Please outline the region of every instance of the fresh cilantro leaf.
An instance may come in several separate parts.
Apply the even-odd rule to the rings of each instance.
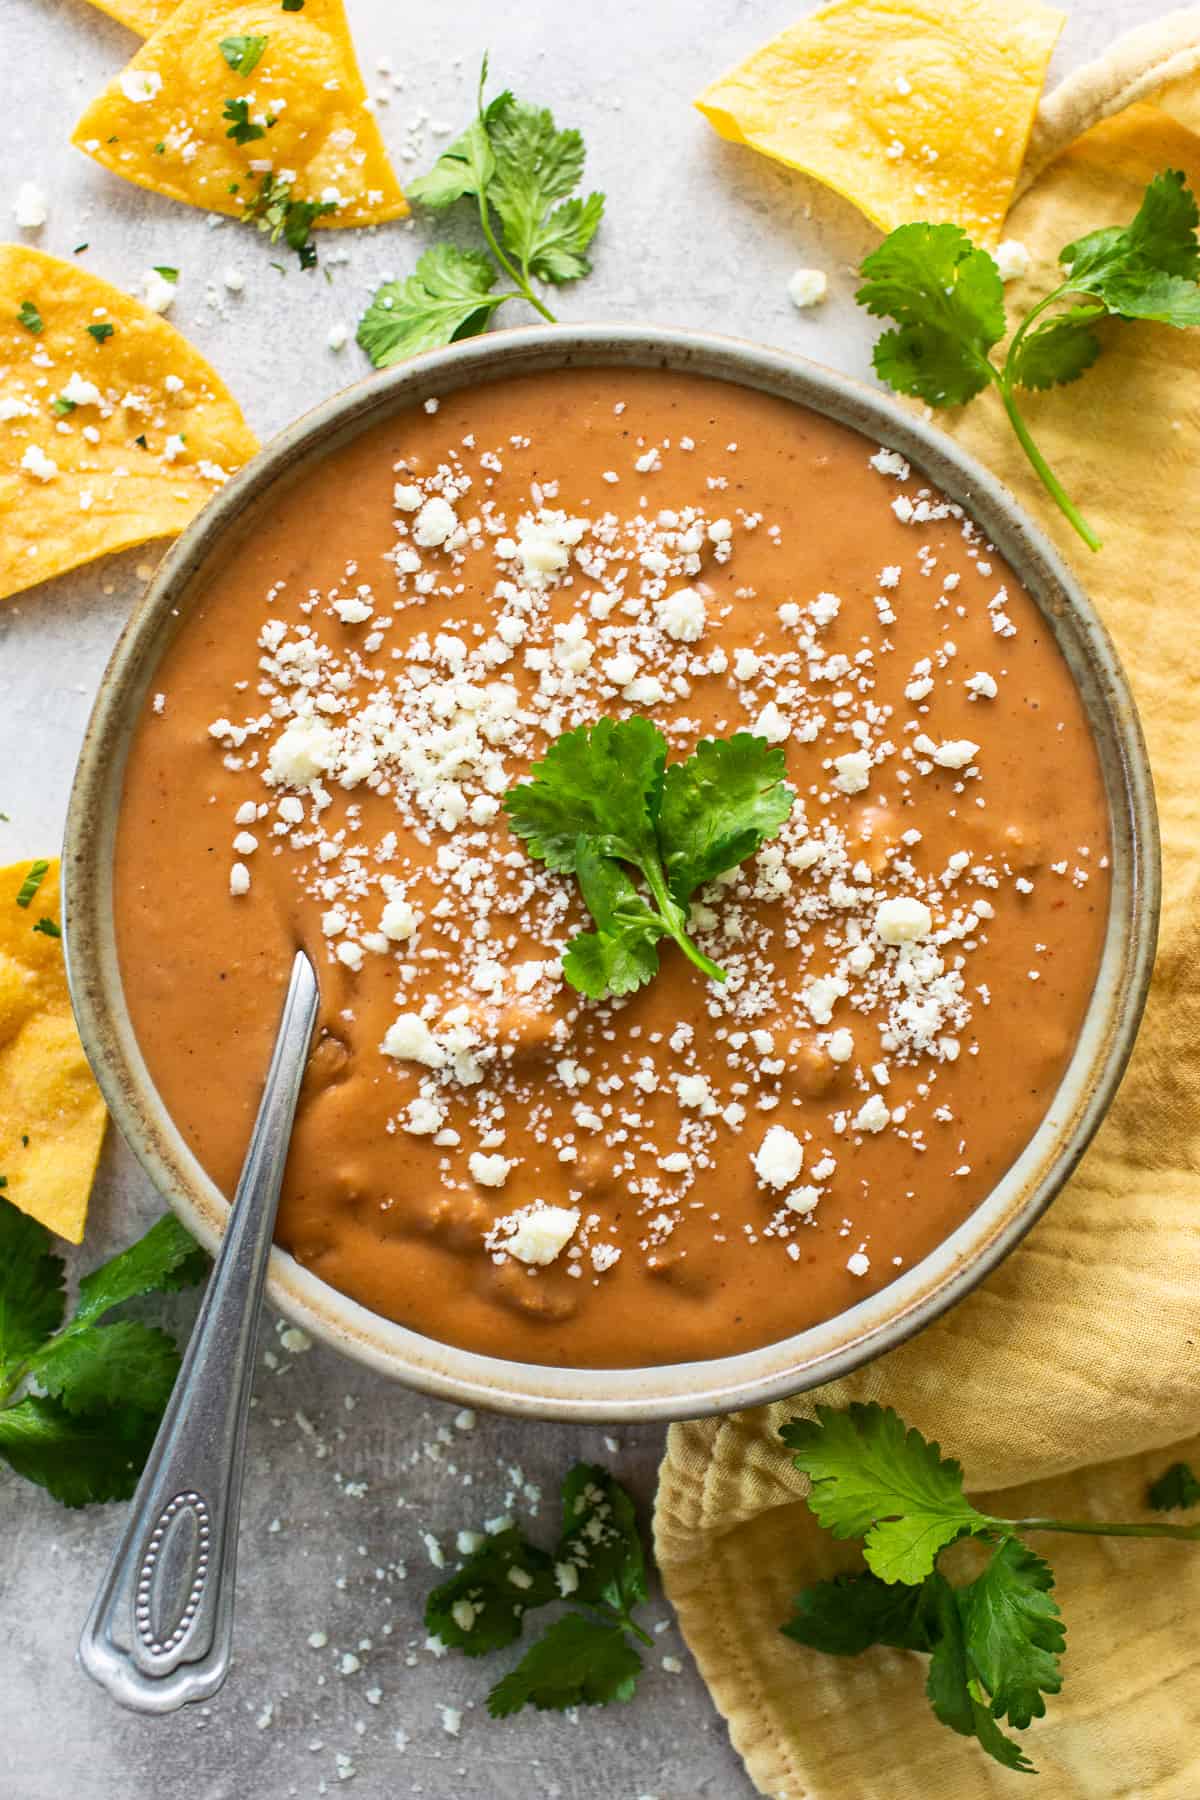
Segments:
[[[165,280],[173,284],[178,282],[179,271],[176,267],[165,265],[154,265],[154,272],[158,274]]]
[[[488,1696],[488,1710],[493,1718],[509,1717],[530,1703],[539,1710],[562,1710],[583,1704],[601,1704],[632,1699],[642,1665],[640,1656],[628,1643],[621,1629],[572,1612],[553,1624],[527,1652],[518,1665],[493,1688]]]
[[[975,1509],[963,1494],[961,1466],[954,1460],[941,1458],[939,1447],[905,1425],[894,1410],[873,1403],[856,1403],[842,1411],[819,1405],[816,1418],[789,1421],[779,1433],[792,1452],[795,1466],[810,1477],[809,1504],[822,1525],[840,1539],[863,1538],[866,1564],[886,1582],[918,1583],[932,1571],[937,1552],[960,1537],[989,1529],[995,1522]]]
[[[268,43],[267,35],[235,34],[220,41],[219,48],[228,65],[234,73],[244,77],[249,75],[257,65]]]
[[[980,1576],[956,1591],[968,1663],[991,1696],[993,1713],[1020,1729],[1046,1712],[1042,1695],[1060,1692],[1062,1681],[1058,1660],[1065,1646],[1065,1629],[1052,1594],[1053,1574],[1048,1564],[1013,1536],[1003,1541]]]
[[[38,918],[32,928],[34,932],[56,939],[60,939],[62,935],[60,926],[51,918],[43,916]]]
[[[168,1292],[192,1285],[204,1278],[209,1267],[207,1255],[170,1212],[153,1225],[144,1236],[82,1279],[72,1329],[93,1323],[116,1305],[154,1291]]]
[[[6,1199],[0,1199],[0,1397],[10,1390],[27,1357],[61,1324],[64,1313],[64,1263],[52,1252],[50,1232]]]
[[[229,123],[225,135],[241,145],[266,137],[266,128],[249,117],[249,102],[246,98],[226,99],[221,118]]]
[[[781,1628],[784,1634],[803,1645],[829,1654],[855,1656],[876,1644],[918,1651],[929,1651],[934,1641],[930,1630],[929,1596],[926,1584],[911,1586],[886,1583],[868,1570],[812,1585],[795,1595],[793,1616]]]
[[[15,897],[16,905],[22,908],[28,908],[49,872],[49,861],[42,859],[32,862]]]
[[[1158,274],[1178,278],[1194,286],[1200,274],[1200,247],[1196,234],[1200,211],[1181,171],[1166,170],[1155,176],[1148,186],[1137,214],[1128,227],[1104,227],[1070,243],[1059,254],[1071,291],[1096,294],[1116,313],[1125,309],[1110,298],[1113,283],[1119,291],[1131,276]]]
[[[479,112],[464,132],[448,146],[428,173],[408,183],[405,191],[408,199],[435,210],[444,209],[464,197],[482,197],[495,173],[496,165],[488,128],[499,111],[513,100],[511,94],[505,91]],[[485,59],[480,89],[488,71]]]
[[[596,933],[576,933],[563,956],[563,970],[569,982],[579,991],[592,998],[629,993],[648,983],[659,970],[658,941],[666,933],[663,921],[644,900],[621,864],[598,854],[589,838],[580,836],[575,852],[575,870],[584,900],[600,928]]]
[[[54,399],[52,405],[55,416],[63,417],[68,415],[76,409],[76,403],[59,394]]]
[[[1200,1502],[1200,1482],[1189,1465],[1183,1462],[1175,1462],[1148,1489],[1148,1504],[1154,1509],[1160,1511],[1189,1508]]]
[[[304,4],[304,0],[281,0],[281,9],[285,12],[294,13],[303,10]]]
[[[604,719],[561,735],[532,770],[530,779],[510,789],[504,803],[511,826],[533,857],[559,873],[577,873],[585,900],[600,930],[573,938],[562,965],[570,982],[593,999],[632,991],[652,978],[659,966],[656,943],[668,935],[710,979],[725,980],[725,973],[696,947],[687,934],[687,901],[696,886],[742,860],[783,825],[795,797],[782,781],[783,756],[746,732],[728,741],[704,741],[687,761],[666,770],[666,738],[649,719],[635,717],[618,722]],[[657,909],[651,907],[616,862],[632,864],[643,876]]]
[[[257,191],[245,202],[244,220],[253,224],[274,243],[281,238],[296,252],[302,268],[312,268],[317,260],[315,247],[311,241],[311,228],[318,219],[337,210],[333,201],[314,202],[295,198],[288,183],[278,179],[271,171],[262,175]],[[236,190],[236,184],[231,184],[231,192]]]
[[[1084,374],[1101,353],[1102,345],[1094,330],[1095,322],[1106,315],[1099,307],[1078,307],[1050,318],[1016,343],[1007,364],[1014,385],[1028,389],[1044,389],[1074,381]]]
[[[524,840],[529,854],[557,872],[574,871],[580,838],[591,839],[600,855],[640,864],[658,856],[654,824],[661,798],[667,741],[649,719],[636,717],[618,722],[605,718],[561,735],[531,772],[531,779],[510,789],[503,804],[513,831]]]
[[[894,388],[940,406],[961,404],[978,394],[994,378],[987,352],[1004,336],[1006,324],[1002,281],[994,259],[974,245],[957,225],[913,223],[898,228],[863,262],[862,273],[867,279],[855,297],[872,315],[895,318],[900,329],[886,333],[875,346],[874,361],[878,374]]]
[[[955,1591],[939,1573],[929,1577],[930,1599],[938,1634],[931,1654],[926,1691],[936,1717],[960,1735],[977,1738],[984,1750],[1002,1765],[1017,1772],[1036,1772],[1021,1747],[998,1729],[988,1707],[983,1702],[979,1686],[969,1671],[962,1621]]]
[[[389,367],[417,353],[474,335],[483,329],[502,296],[488,297],[495,280],[495,269],[486,254],[440,243],[423,253],[413,274],[405,280],[384,283],[376,292],[358,327],[357,341],[376,368]]]
[[[554,1561],[575,1568],[578,1577],[570,1597],[583,1603],[606,1606],[627,1624],[633,1609],[647,1598],[644,1556],[633,1500],[612,1474],[598,1465],[580,1463],[571,1468],[564,1480],[562,1492],[563,1527]]]
[[[603,212],[603,195],[593,193],[585,200],[575,199],[547,214],[555,201],[565,201],[581,178],[585,155],[582,135],[576,130],[557,130],[550,111],[502,95],[502,103],[489,110],[487,129],[494,155],[495,171],[487,195],[500,220],[505,246],[525,275],[553,282],[575,280],[591,268],[583,254],[596,231]]]
[[[107,1326],[91,1326],[75,1332],[66,1331],[31,1356],[29,1369],[37,1383],[71,1414],[94,1414],[109,1408],[128,1408],[152,1414],[157,1422],[169,1399],[181,1364],[178,1350],[168,1333],[135,1320],[122,1320]]]
[[[36,305],[31,300],[25,300],[20,303],[16,316],[19,324],[32,334],[36,335],[41,333],[44,328],[44,322]]]
[[[659,824],[660,836],[666,848],[664,860],[671,893],[684,906],[695,891],[719,874],[740,864],[766,839],[775,834],[789,817],[796,797],[784,780],[786,765],[784,751],[747,732],[739,732],[727,740],[702,740],[688,760],[671,765],[665,772]]]
[[[86,327],[88,334],[93,337],[97,344],[102,344],[113,335],[115,328],[111,322],[103,322],[90,325]]]
[[[525,1612],[546,1604],[558,1595],[552,1560],[546,1553],[527,1542],[514,1526],[486,1538],[459,1572],[431,1592],[425,1607],[425,1628],[447,1645],[474,1657],[506,1646],[520,1637]]]
[[[18,1474],[46,1488],[57,1500],[70,1507],[131,1497],[157,1431],[158,1418],[138,1410],[108,1409],[100,1413],[74,1416],[56,1399],[30,1395],[16,1404],[0,1410],[0,1455]]]
[[[538,279],[556,285],[580,279],[591,272],[592,264],[585,254],[603,218],[605,195],[594,191],[584,198],[569,198],[553,211],[538,229],[529,262],[530,273]]]

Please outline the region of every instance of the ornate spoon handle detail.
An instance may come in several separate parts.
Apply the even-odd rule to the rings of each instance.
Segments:
[[[298,952],[260,1105],[218,1258],[170,1403],[135,1495],[123,1534],[81,1636],[79,1656],[84,1669],[122,1704],[140,1712],[165,1712],[212,1695],[226,1679],[231,1653],[235,1570],[247,1413],[253,1375],[253,1354],[281,1181],[318,1003],[316,974],[306,954]]]

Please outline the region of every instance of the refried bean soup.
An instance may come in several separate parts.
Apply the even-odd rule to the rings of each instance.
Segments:
[[[1068,1063],[1094,984],[1109,910],[1109,811],[1082,699],[1037,605],[973,523],[896,453],[793,403],[695,374],[592,368],[508,378],[407,407],[284,484],[192,603],[159,667],[126,767],[115,863],[116,936],[124,991],[151,1079],[190,1148],[225,1194],[235,1191],[296,947],[317,966],[322,1004],[284,1183],[276,1237],[304,1267],[380,1315],[472,1351],[534,1363],[620,1368],[726,1356],[777,1340],[840,1312],[919,1262],[984,1199],[1036,1131]],[[593,925],[576,879],[531,854],[503,803],[565,733],[638,717],[663,733],[668,769],[706,739],[750,733],[781,753],[795,801],[773,835],[692,895],[687,932],[727,978],[713,980],[664,937],[659,972],[634,992],[590,999],[563,977],[567,941]]]

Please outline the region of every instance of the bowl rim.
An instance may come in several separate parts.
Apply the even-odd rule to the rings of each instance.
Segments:
[[[766,391],[848,425],[868,442],[896,449],[945,496],[961,504],[1011,565],[1042,611],[1082,693],[1102,765],[1110,815],[1112,892],[1104,948],[1080,1037],[1048,1111],[1016,1162],[962,1224],[910,1270],[834,1318],[754,1350],[704,1361],[601,1370],[526,1363],[466,1351],[387,1320],[321,1281],[276,1246],[270,1257],[266,1297],[283,1316],[360,1363],[435,1398],[520,1416],[602,1423],[699,1417],[762,1404],[841,1377],[925,1328],[993,1270],[1042,1214],[1076,1166],[1115,1093],[1136,1037],[1153,967],[1160,893],[1159,839],[1151,774],[1134,700],[1109,635],[1077,579],[1003,484],[949,438],[875,389],[815,362],[731,336],[633,323],[522,327],[460,342],[366,377],[317,404],[280,432],[217,493],[169,550],[113,649],[89,719],[70,799],[63,848],[63,927],[69,985],[82,1043],[114,1121],[155,1187],[208,1250],[219,1241],[229,1205],[188,1149],[150,1081],[124,1006],[112,927],[111,856],[127,744],[160,654],[209,564],[275,486],[396,411],[456,389],[527,373],[576,366],[663,368]]]

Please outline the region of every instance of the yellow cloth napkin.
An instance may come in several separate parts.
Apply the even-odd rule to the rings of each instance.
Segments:
[[[1141,709],[1161,808],[1166,899],[1154,986],[1133,1062],[1110,1115],[1075,1178],[1029,1237],[983,1287],[913,1342],[819,1393],[729,1418],[673,1427],[662,1471],[655,1520],[658,1563],[685,1636],[759,1791],[783,1800],[962,1800],[1014,1794],[1020,1780],[935,1721],[923,1696],[925,1658],[881,1649],[851,1660],[819,1656],[779,1635],[796,1589],[858,1562],[817,1528],[775,1432],[784,1420],[823,1402],[880,1398],[963,1462],[968,1489],[1001,1516],[1140,1516],[1147,1482],[1176,1456],[1200,1456],[1200,816],[1200,333],[1113,323],[1101,362],[1074,387],[1027,398],[1031,430],[1105,545],[1092,557],[1048,503],[989,394],[948,422],[955,436],[1006,480],[1080,572],[1117,642]],[[1045,1536],[1036,1546],[1052,1558],[1068,1632],[1064,1690],[1022,1739],[1040,1771],[1039,1800],[1200,1800],[1200,1546]],[[1092,128],[1042,173],[1012,214],[1006,232],[1029,246],[1034,263],[1012,311],[1053,284],[1057,249],[1088,229],[1130,218],[1151,175],[1173,166],[1200,191],[1200,141],[1161,109],[1140,103]]]

